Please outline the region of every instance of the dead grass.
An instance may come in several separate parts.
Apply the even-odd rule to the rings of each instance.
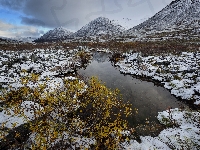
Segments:
[[[18,51],[23,50],[46,49],[59,49],[68,50],[77,48],[79,46],[85,46],[87,47],[96,49],[97,48],[108,48],[113,51],[116,52],[126,52],[131,50],[134,52],[141,52],[145,55],[153,55],[167,53],[179,53],[183,51],[199,51],[200,44],[197,44],[200,42],[196,41],[175,40],[169,40],[165,41],[157,41],[141,42],[143,41],[127,42],[114,41],[104,42],[76,42],[64,43],[60,42],[54,43],[36,43],[34,44],[30,43],[10,44],[0,44],[0,49],[3,50],[14,50]]]

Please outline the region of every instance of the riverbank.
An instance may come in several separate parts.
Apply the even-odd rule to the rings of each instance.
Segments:
[[[127,74],[131,74],[133,75],[140,76],[153,79],[158,81],[163,84],[165,88],[170,90],[172,94],[185,100],[190,100],[194,102],[194,104],[199,106],[200,102],[200,53],[198,52],[182,52],[181,54],[177,55],[170,54],[166,54],[154,56],[142,56],[142,53],[133,53],[129,52],[131,53],[124,53],[125,58],[122,60],[116,63],[115,65],[120,67],[120,72]]]
[[[131,79],[134,71],[134,77],[138,77],[140,79],[154,82],[159,83],[163,85],[161,75],[157,73],[159,65],[166,67],[171,65],[169,64],[173,62],[176,64],[183,63],[177,61],[179,60],[173,55],[166,58],[170,59],[169,58],[176,61],[166,61],[166,59],[157,59],[163,56],[150,56],[145,59],[140,53],[133,53],[131,54],[127,53],[123,54],[118,60],[122,60],[114,65],[121,67],[119,68],[109,67],[111,66],[107,60],[109,55],[105,54],[108,57],[104,57],[103,53],[94,53],[94,59],[91,64],[89,64],[87,68],[81,71],[81,74],[88,76],[97,75],[103,81],[111,88],[114,86],[118,88],[122,86],[123,95],[127,95],[125,97],[131,93],[127,92],[135,86],[140,92],[142,98],[133,105],[137,108],[137,104],[141,104],[145,108],[143,114],[147,112],[151,115],[152,111],[149,112],[150,107],[151,108],[155,109],[159,106],[155,104],[158,104],[154,101],[154,105],[158,106],[154,108],[150,103],[147,108],[144,101],[149,101],[149,96],[145,97],[153,88],[145,84],[141,90],[133,79],[127,80],[127,78],[121,79],[116,70],[120,70],[124,74],[129,74]],[[168,149],[179,149],[183,148],[188,149],[198,149],[200,144],[198,139],[200,139],[199,128],[199,119],[200,113],[197,111],[185,110],[185,108],[177,109],[179,108],[166,107],[167,110],[161,111],[157,111],[158,115],[156,115],[160,123],[168,127],[162,130],[158,135],[154,136],[144,136],[139,135],[139,140],[132,139],[129,141],[122,143],[122,147],[129,149]],[[190,60],[193,60],[191,53],[183,53],[183,60],[185,56],[190,63],[184,62],[189,66],[195,64]],[[144,129],[150,128],[150,130],[155,130],[151,124],[149,127],[149,120],[144,120],[143,123],[144,123],[143,132],[147,131]],[[152,64],[156,64],[149,70],[143,65],[152,65],[148,62],[151,57]],[[139,98],[135,95],[138,91],[133,90],[134,96],[132,95],[127,98],[131,100],[135,98]],[[158,97],[156,93],[152,94],[155,101]],[[162,104],[168,99],[159,99]],[[198,105],[193,103],[191,109],[195,105],[198,110]],[[185,70],[186,73],[190,73],[191,70]],[[197,62],[199,59],[199,52],[197,55]],[[147,76],[148,75],[156,75],[152,79],[151,76]],[[133,128],[130,130],[138,130],[138,128]],[[198,72],[198,69],[194,70],[194,73]],[[148,93],[145,89],[145,87],[148,87]],[[164,94],[160,91],[158,95]],[[176,73],[173,74],[176,79]],[[142,108],[139,108],[140,114]],[[172,107],[176,107],[174,103]],[[139,68],[138,70],[133,67]],[[179,98],[183,101],[182,97]],[[138,83],[141,85],[144,83]],[[126,65],[126,69],[124,69]],[[151,72],[152,74],[148,73]],[[182,55],[179,56],[182,57]]]

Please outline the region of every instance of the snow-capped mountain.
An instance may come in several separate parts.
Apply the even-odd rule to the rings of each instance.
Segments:
[[[162,31],[170,31],[185,30],[189,29],[191,31],[190,34],[195,32],[199,33],[200,23],[200,0],[177,0],[173,1],[167,6],[159,12],[149,19],[138,25],[126,31],[125,34],[133,35],[144,34],[149,33],[149,34]],[[184,32],[185,35],[188,32]]]
[[[112,21],[107,18],[103,17],[99,17],[94,20],[90,22],[72,35],[74,38],[79,37],[84,37],[82,38],[91,37],[106,36],[104,35],[111,36],[116,35],[121,33],[126,30],[120,25],[119,25],[113,21]]]
[[[67,30],[62,27],[57,27],[59,28],[56,28],[52,30],[49,31],[39,38],[40,39],[35,40],[35,42],[42,42],[55,41],[64,40],[70,36],[72,33],[73,35],[73,33]]]
[[[65,40],[94,39],[99,36],[102,40],[112,39],[117,39],[122,40],[120,39],[135,40],[139,40],[143,39],[146,40],[162,39],[160,40],[167,39],[172,38],[172,39],[176,38],[183,39],[191,39],[200,38],[200,0],[174,0],[168,5],[159,12],[149,19],[138,25],[130,29],[125,31],[125,28],[118,24],[104,17],[100,17],[90,22],[74,33],[68,31],[61,27],[49,31],[41,37],[34,42],[38,42],[54,41]]]

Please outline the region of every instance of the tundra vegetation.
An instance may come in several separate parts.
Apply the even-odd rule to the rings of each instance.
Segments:
[[[3,95],[0,98],[3,106],[2,108],[7,115],[14,115],[23,118],[25,123],[21,129],[18,128],[18,122],[13,122],[10,128],[6,127],[6,122],[1,124],[1,149],[16,148],[46,149],[65,148],[71,148],[77,145],[77,138],[87,138],[91,140],[89,145],[96,149],[103,149],[101,148],[114,149],[119,148],[119,142],[121,142],[123,138],[122,130],[123,131],[127,129],[127,121],[122,118],[131,114],[131,108],[129,103],[123,103],[117,89],[113,90],[109,89],[95,77],[93,77],[89,80],[87,86],[84,82],[77,79],[64,80],[64,86],[60,89],[56,88],[54,91],[48,90],[46,83],[38,84],[38,87],[32,88],[26,85],[31,83],[33,84],[38,83],[39,74],[31,74],[21,79],[21,81],[23,86],[17,89],[12,89],[5,91]],[[22,133],[24,129],[26,129],[26,133]],[[12,140],[8,137],[12,136]]]
[[[134,132],[134,130],[128,128],[128,122],[124,119],[132,113],[130,104],[123,102],[119,94],[119,90],[110,90],[95,77],[93,77],[89,80],[85,81],[80,80],[77,76],[73,77],[62,78],[62,85],[58,85],[59,83],[55,81],[53,90],[49,88],[49,80],[57,77],[74,74],[69,71],[76,71],[76,67],[82,67],[90,61],[91,57],[87,51],[93,49],[102,49],[107,48],[113,52],[113,61],[124,63],[125,67],[136,63],[130,59],[133,62],[125,61],[130,55],[125,56],[122,52],[128,52],[133,49],[132,53],[140,52],[142,60],[149,55],[155,55],[155,58],[164,53],[174,53],[181,56],[183,51],[199,51],[199,46],[195,41],[185,42],[180,40],[175,42],[171,41],[141,42],[120,42],[112,41],[105,43],[92,42],[56,43],[26,44],[8,44],[0,45],[1,50],[13,50],[10,55],[15,56],[14,51],[19,52],[19,59],[6,58],[2,63],[1,77],[11,78],[25,74],[20,80],[22,86],[17,88],[1,86],[0,107],[0,113],[9,118],[4,122],[1,122],[0,136],[0,149],[77,149],[122,149],[122,147],[143,149],[148,148],[157,149],[165,147],[173,149],[186,148],[188,149],[199,148],[199,112],[194,112],[170,109],[159,113],[158,118],[160,122],[170,129],[163,130],[158,137],[141,137],[141,144],[131,138],[129,130]],[[166,67],[171,65],[166,62],[154,62],[153,58],[148,57],[149,64],[152,64],[153,68],[160,66]],[[178,82],[171,82],[172,86],[176,87],[176,83],[179,83],[182,78],[175,74],[172,79],[178,80]],[[147,69],[138,58],[138,68],[144,72]],[[160,75],[165,74],[167,70],[156,68],[155,73]],[[69,66],[55,66],[63,61],[69,62]],[[26,49],[28,51],[27,56],[31,56],[21,58],[22,51]],[[70,53],[74,48],[76,55],[60,54],[64,51]],[[29,70],[22,70],[18,73],[18,66],[23,67],[29,67]],[[38,48],[43,50],[43,52],[38,52],[41,58],[33,52]],[[27,64],[27,60],[35,65],[37,63],[41,64],[37,66],[32,65],[33,69]],[[77,46],[87,47],[86,51],[82,50],[78,50]],[[52,51],[56,51],[55,55],[45,53]],[[41,70],[34,72],[34,68],[38,67]],[[43,78],[48,74],[53,76],[49,77]],[[6,51],[1,54],[9,55]],[[191,135],[186,138],[181,138],[182,134],[185,137]],[[49,66],[49,60],[55,60],[51,62]],[[149,144],[145,148],[145,142]],[[195,75],[194,80],[198,79]],[[43,77],[41,83],[41,74]]]

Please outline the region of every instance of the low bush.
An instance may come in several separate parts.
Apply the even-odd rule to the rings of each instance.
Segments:
[[[78,79],[72,80],[64,80],[64,86],[61,88],[55,88],[53,91],[48,89],[47,81],[39,85],[39,75],[32,74],[30,77],[23,78],[22,81],[23,86],[21,88],[10,90],[4,93],[0,98],[3,105],[3,109],[7,115],[14,115],[18,117],[23,117],[24,123],[28,124],[29,131],[26,135],[30,135],[27,141],[22,141],[18,140],[18,147],[15,139],[13,143],[7,138],[11,130],[15,130],[17,126],[17,122],[12,124],[12,128],[6,128],[5,126],[6,122],[1,123],[1,140],[0,147],[1,149],[17,147],[23,148],[27,147],[30,149],[51,149],[62,147],[69,148],[77,145],[76,138],[80,136],[85,138],[94,139],[95,142],[90,146],[96,149],[117,149],[122,138],[121,132],[127,128],[127,121],[123,119],[131,113],[131,108],[129,103],[124,104],[119,94],[119,90],[110,90],[95,77],[93,77],[88,81],[88,85]],[[20,139],[22,132],[16,131],[17,134],[9,135],[16,139]],[[30,83],[34,84],[39,86],[32,88],[29,87]],[[84,146],[80,144],[79,147]]]

